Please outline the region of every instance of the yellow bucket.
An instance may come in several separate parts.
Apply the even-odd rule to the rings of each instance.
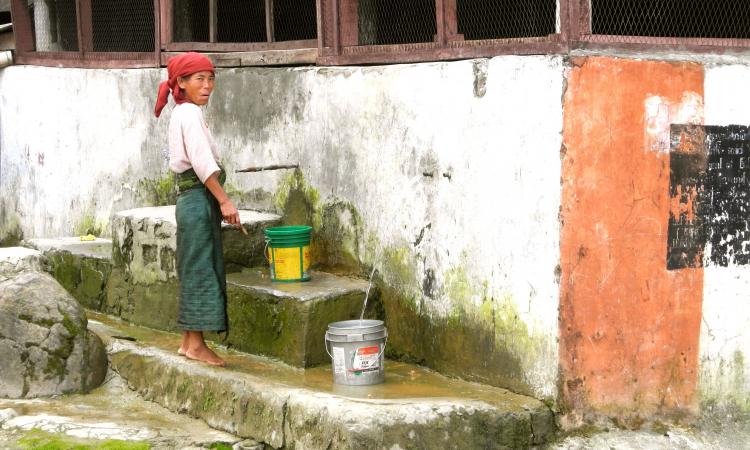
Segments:
[[[306,226],[284,226],[264,229],[267,246],[266,256],[269,261],[272,281],[287,282],[310,281],[309,268],[311,264],[310,249],[310,238],[312,227]]]

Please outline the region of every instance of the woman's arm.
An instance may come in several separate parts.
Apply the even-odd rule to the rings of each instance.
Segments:
[[[241,225],[238,211],[231,201],[219,182],[218,177],[219,172],[217,171],[210,175],[206,180],[204,184],[219,203],[223,220],[228,223],[234,225],[238,228],[244,231]]]

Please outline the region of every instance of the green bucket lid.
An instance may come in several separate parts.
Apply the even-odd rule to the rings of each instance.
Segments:
[[[269,237],[289,237],[303,235],[310,235],[312,228],[311,226],[281,226],[279,227],[272,227],[264,229],[264,234]]]

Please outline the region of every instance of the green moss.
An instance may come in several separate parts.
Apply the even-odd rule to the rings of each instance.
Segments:
[[[177,193],[173,174],[168,173],[164,177],[156,179],[142,179],[138,181],[137,193],[144,201],[149,206],[161,206],[172,205],[176,203]]]
[[[312,242],[312,256],[314,261],[326,267],[327,270],[340,273],[361,274],[362,270],[361,252],[364,229],[362,218],[356,208],[350,203],[336,200],[322,205],[321,222],[320,228],[313,231]]]
[[[733,386],[736,392],[741,392],[744,390],[746,383],[745,370],[744,355],[740,350],[736,350],[733,355],[732,365],[733,367]]]
[[[88,235],[100,236],[108,223],[104,220],[97,220],[93,213],[87,211],[74,225],[74,234],[83,236]]]
[[[382,252],[380,267],[383,277],[383,281],[394,288],[405,293],[405,299],[409,299],[413,300],[416,295],[419,288],[419,284],[416,267],[416,259],[408,245],[401,247],[391,247],[385,248]]]
[[[232,446],[230,444],[224,443],[212,443],[208,448],[212,450],[232,450]]]
[[[19,449],[27,450],[147,450],[151,448],[149,443],[137,441],[105,440],[77,439],[63,434],[55,434],[36,429],[26,432],[17,442]]]
[[[258,206],[256,205],[265,205],[273,201],[273,197],[271,193],[261,188],[256,188],[249,191],[243,190],[240,189],[231,183],[227,182],[223,187],[228,196],[230,197],[238,208],[253,208]]]
[[[207,391],[203,397],[202,408],[203,411],[208,411],[212,410],[216,403],[216,399],[214,398],[213,393],[212,391]]]
[[[322,222],[319,206],[320,200],[320,194],[315,188],[311,187],[305,179],[301,170],[297,169],[283,177],[279,182],[276,192],[273,197],[273,201],[278,211],[282,211],[282,222],[286,225],[311,225],[315,229],[319,229]]]

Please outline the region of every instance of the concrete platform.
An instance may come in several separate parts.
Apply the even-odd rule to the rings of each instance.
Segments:
[[[312,281],[296,283],[275,283],[270,280],[269,270],[263,269],[246,269],[241,272],[228,275],[228,313],[230,321],[230,329],[227,344],[242,351],[276,357],[289,364],[299,367],[310,367],[330,360],[325,351],[323,336],[330,322],[359,318],[368,284],[365,280],[350,278],[312,271]],[[368,301],[370,311],[378,305],[378,292],[373,288]],[[374,317],[371,311],[366,317]]]
[[[93,313],[89,315],[89,327],[101,336],[108,348],[112,368],[127,380],[128,385],[142,396],[171,410],[201,418],[213,428],[261,442],[272,448],[321,450],[366,449],[522,449],[541,444],[551,438],[555,430],[553,413],[540,401],[501,389],[447,378],[418,366],[386,361],[386,383],[377,386],[351,387],[333,385],[330,365],[304,370],[296,369],[264,358],[231,351],[218,351],[228,362],[228,368],[215,368],[180,357],[175,352],[181,339],[178,335],[125,325],[107,316]]]
[[[84,306],[91,309],[100,310],[105,300],[105,287],[111,271],[112,249],[112,241],[108,239],[98,238],[92,241],[81,241],[80,237],[63,237],[61,238],[39,238],[26,241],[26,245],[41,252],[47,260],[48,269],[54,278]]]

